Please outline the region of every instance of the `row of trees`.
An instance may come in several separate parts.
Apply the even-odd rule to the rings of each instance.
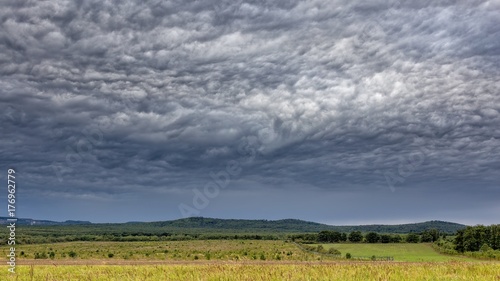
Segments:
[[[469,226],[462,230],[457,231],[457,234],[455,238],[455,249],[459,252],[487,251],[489,249],[496,250],[500,250],[500,225],[492,225],[488,226],[478,225],[473,227]]]
[[[430,229],[423,232],[419,234],[414,233],[410,233],[405,236],[404,237],[398,234],[379,234],[375,232],[369,232],[364,235],[359,231],[353,231],[348,234],[335,231],[323,231],[319,232],[316,238],[316,242],[333,243],[344,242],[348,241],[354,243],[364,242],[371,243],[399,243],[403,241],[410,243],[427,242],[432,242],[437,241],[442,234],[436,229]]]

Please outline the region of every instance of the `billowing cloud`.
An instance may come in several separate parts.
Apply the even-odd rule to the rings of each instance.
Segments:
[[[135,194],[141,197],[174,196],[176,204],[190,202],[193,189],[211,181],[210,172],[224,171],[229,161],[239,162],[243,172],[230,180],[234,191],[281,190],[287,192],[369,192],[380,189],[380,196],[392,191],[418,190],[423,194],[455,192],[462,194],[488,192],[498,195],[500,178],[500,37],[498,32],[500,5],[495,1],[421,1],[417,3],[336,1],[7,1],[0,12],[0,91],[2,144],[0,151],[2,167],[15,167],[22,172],[26,195],[59,198],[113,198]]]

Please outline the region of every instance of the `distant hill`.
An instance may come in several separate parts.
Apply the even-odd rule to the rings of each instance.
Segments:
[[[220,219],[197,217],[176,220],[146,223],[159,227],[192,228],[198,229],[223,230],[245,230],[245,232],[250,232],[254,231],[258,232],[265,231],[290,232],[318,232],[324,230],[333,230],[341,232],[349,232],[353,231],[387,233],[409,233],[413,232],[417,233],[425,230],[434,228],[446,233],[454,233],[458,230],[465,228],[466,225],[456,223],[441,221],[430,221],[418,223],[391,225],[369,225],[347,226],[335,226],[312,222],[295,219],[269,220],[254,220],[232,219]]]
[[[27,218],[18,218],[16,224],[17,225],[41,225],[45,226],[56,225],[75,225],[86,224],[90,224],[92,223],[88,221],[84,221],[68,220],[63,222],[59,222],[47,220],[38,220]],[[8,224],[7,221],[11,217],[0,217],[0,225],[3,225]]]
[[[132,222],[126,223],[96,224],[86,221],[76,221],[70,220],[63,222],[58,222],[46,220],[37,220],[26,218],[18,219],[17,225],[34,226],[57,226],[88,225],[88,230],[99,232],[114,230],[121,230],[134,231],[134,229],[155,233],[165,231],[177,233],[182,232],[192,232],[205,233],[222,232],[245,233],[272,233],[276,232],[289,233],[318,232],[324,230],[333,230],[341,232],[349,232],[353,231],[387,233],[409,233],[413,232],[418,233],[428,229],[437,229],[442,232],[452,234],[461,229],[465,228],[466,225],[456,223],[441,221],[430,221],[418,223],[391,225],[384,225],[380,224],[374,225],[340,226],[335,226],[312,222],[295,219],[269,220],[222,219],[198,217],[192,217],[176,220],[152,222]],[[7,224],[8,217],[0,217],[0,224]]]

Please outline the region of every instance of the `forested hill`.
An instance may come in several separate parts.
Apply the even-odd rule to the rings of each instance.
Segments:
[[[385,233],[400,233],[400,234],[413,232],[418,233],[428,229],[436,229],[442,232],[452,234],[467,226],[460,224],[441,221],[431,221],[419,223],[392,225],[369,225],[347,226],[335,226],[312,222],[294,219],[272,220],[221,219],[197,217],[188,218],[168,221],[150,222],[108,223],[103,224],[99,223],[93,223],[82,221],[72,221],[58,222],[45,220],[23,219],[18,219],[17,225],[46,226],[84,226],[89,231],[105,232],[110,231],[119,231],[136,232],[138,231],[151,233],[170,232],[197,232],[210,233],[214,232],[249,233],[271,233],[275,232],[288,233],[318,232],[324,230],[332,230],[342,232],[349,232],[353,231]],[[0,224],[7,224],[7,217],[0,217]]]
[[[279,232],[316,232],[324,230],[333,230],[341,232],[349,232],[353,231],[387,233],[407,233],[414,232],[418,233],[428,229],[436,229],[446,233],[455,233],[457,230],[464,229],[467,225],[441,221],[431,221],[419,223],[392,225],[370,225],[348,226],[335,226],[312,222],[294,219],[272,220],[254,220],[232,219],[220,219],[197,217],[169,221],[155,222],[147,223],[153,226],[162,227],[186,228],[218,230],[228,230],[250,232],[276,231]]]

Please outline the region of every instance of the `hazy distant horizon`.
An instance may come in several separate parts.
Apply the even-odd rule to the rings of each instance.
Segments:
[[[438,221],[468,225],[472,226],[474,225],[483,224],[481,223],[464,223],[452,221],[443,220],[439,219],[430,219],[414,221],[408,221],[402,220],[381,222],[375,221],[368,221],[361,223],[352,222],[342,223],[332,222],[334,223],[326,222],[321,222],[309,220],[293,218],[279,218],[275,219],[255,218],[234,218],[230,217],[226,218],[204,217],[202,218],[209,219],[225,219],[232,220],[230,219],[243,220],[258,220],[277,221],[290,219],[294,220],[298,220],[335,226],[346,226],[369,225],[394,225],[409,224],[422,223],[432,221]],[[87,221],[94,224],[119,223],[136,223],[134,222],[143,223],[165,221],[174,221],[180,219],[186,219],[182,217],[175,219],[168,219],[154,220],[148,219],[142,220],[120,221],[92,221],[80,219],[79,220],[73,219],[64,219],[58,220],[42,218],[21,217],[17,219],[30,219],[38,221],[52,221],[56,222],[75,221]],[[488,223],[483,225],[489,225]]]

